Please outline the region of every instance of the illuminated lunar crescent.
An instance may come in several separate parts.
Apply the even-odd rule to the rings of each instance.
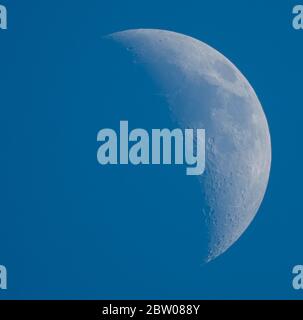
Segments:
[[[225,57],[217,51],[204,43],[193,38],[182,34],[162,30],[148,29],[139,29],[119,32],[107,36],[113,40],[119,42],[126,49],[132,53],[137,63],[142,63],[146,68],[149,74],[155,79],[164,95],[172,117],[176,120],[181,128],[204,128],[206,132],[206,169],[203,175],[199,177],[201,189],[201,218],[207,229],[207,251],[203,259],[209,261],[215,258],[227,250],[242,234],[254,218],[260,206],[268,183],[271,161],[271,146],[269,129],[266,118],[261,105],[252,87],[238,69]]]

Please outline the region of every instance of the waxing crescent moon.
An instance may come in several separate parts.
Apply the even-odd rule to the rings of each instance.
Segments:
[[[148,73],[157,83],[166,100],[172,119],[178,123],[181,128],[204,128],[206,132],[206,169],[203,175],[198,177],[201,188],[201,218],[206,226],[207,234],[207,251],[203,258],[205,262],[212,260],[227,250],[243,233],[250,224],[258,211],[266,190],[269,177],[271,161],[271,146],[269,129],[266,118],[261,105],[252,87],[243,75],[225,56],[206,44],[194,38],[178,33],[163,30],[149,29],[135,29],[110,34],[108,38],[120,43],[124,49],[131,53],[135,62],[144,65]]]

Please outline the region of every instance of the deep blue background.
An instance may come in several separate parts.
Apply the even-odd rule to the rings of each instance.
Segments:
[[[291,26],[293,1],[164,1],[30,0],[24,1],[2,0],[1,4],[7,5],[9,16],[8,31],[0,31],[0,135],[1,147],[0,170],[0,263],[8,267],[8,291],[0,291],[0,298],[272,298],[303,298],[303,292],[292,290],[292,266],[303,263],[302,236],[303,217],[302,198],[302,73],[303,31],[295,31]],[[163,113],[155,118],[144,112],[137,114],[124,103],[128,92],[137,92],[133,82],[126,83],[131,71],[119,74],[119,61],[107,82],[104,74],[112,63],[101,36],[117,31],[139,27],[167,29],[190,35],[207,43],[221,52],[236,65],[252,84],[262,104],[270,126],[273,152],[272,169],[267,193],[258,214],[244,235],[222,256],[205,266],[199,264],[199,231],[194,214],[200,197],[194,178],[184,176],[184,168],[150,166],[145,168],[119,167],[101,168],[96,161],[96,133],[103,127],[117,128],[122,117],[132,116],[132,126],[154,126],[155,122],[165,124],[167,115]],[[108,106],[108,90],[116,76],[117,82],[116,102],[121,106],[117,113]],[[138,88],[137,105],[148,83],[142,83]]]

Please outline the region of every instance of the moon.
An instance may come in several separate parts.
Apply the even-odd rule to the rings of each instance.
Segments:
[[[165,100],[172,119],[182,128],[204,128],[206,133],[206,169],[203,175],[197,177],[201,191],[201,219],[206,228],[206,235],[207,249],[202,261],[208,262],[214,259],[226,251],[231,245],[236,242],[253,220],[261,204],[268,184],[271,162],[271,145],[269,129],[266,118],[261,105],[252,87],[239,70],[224,56],[216,50],[201,41],[179,33],[169,31],[153,29],[135,29],[113,33],[106,37],[118,43],[127,51],[131,53],[133,63],[142,64],[150,76],[155,80]]]

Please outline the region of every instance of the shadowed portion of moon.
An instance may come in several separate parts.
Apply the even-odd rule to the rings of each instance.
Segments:
[[[219,52],[202,42],[188,36],[169,31],[150,29],[137,29],[119,32],[112,34],[107,37],[121,44],[123,48],[132,54],[133,63],[142,64],[158,85],[160,92],[165,98],[173,120],[182,128],[206,128],[206,169],[203,175],[198,177],[201,188],[201,218],[206,227],[207,233],[207,250],[202,259],[207,262],[215,258],[227,250],[241,235],[249,225],[258,211],[268,184],[271,160],[271,146],[269,130],[266,119],[260,103],[253,89],[245,78],[235,66]]]

